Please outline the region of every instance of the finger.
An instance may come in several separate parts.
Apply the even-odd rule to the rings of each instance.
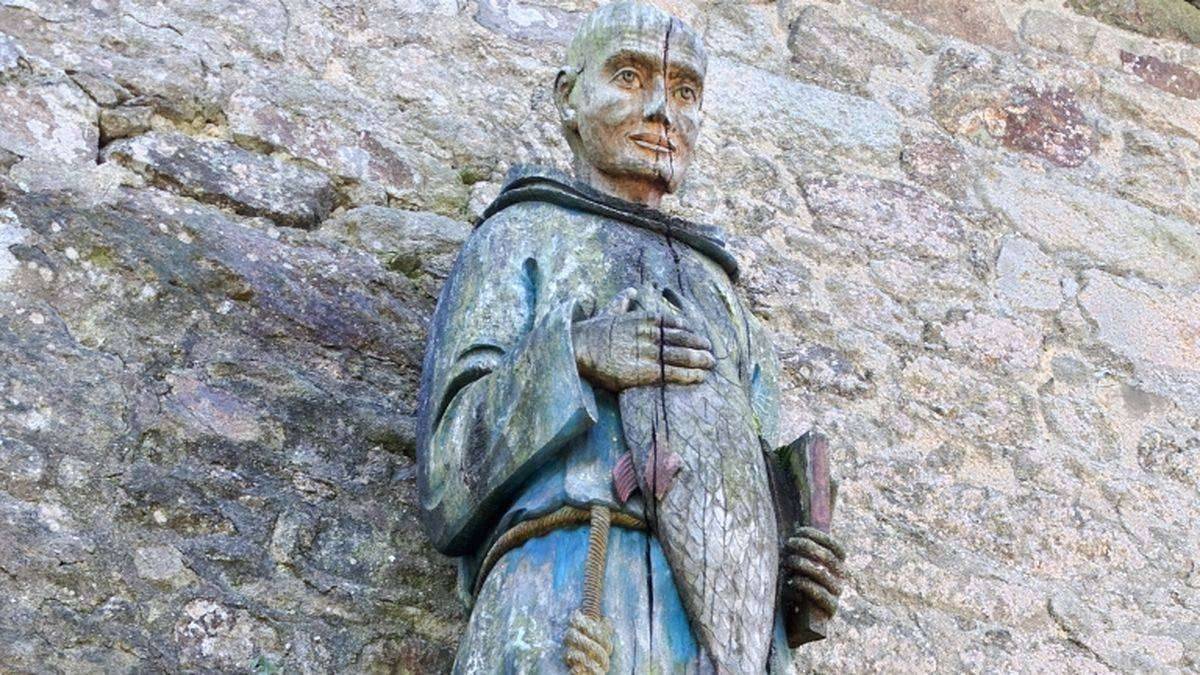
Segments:
[[[796,536],[810,539],[831,550],[838,559],[845,560],[846,554],[842,545],[827,533],[815,528],[806,526],[799,528],[796,532]]]
[[[669,384],[679,384],[683,385],[696,384],[703,382],[707,374],[707,370],[689,368],[667,365],[662,368],[663,379]]]
[[[840,578],[821,565],[801,556],[789,556],[784,563],[793,574],[798,574],[815,581],[824,587],[835,596],[839,596],[842,591],[842,582]]]
[[[602,313],[607,314],[621,314],[629,312],[633,307],[638,295],[638,290],[633,287],[628,287],[617,294],[606,306]]]
[[[792,577],[786,582],[784,591],[790,600],[797,603],[805,601],[810,602],[831,617],[836,611],[838,599],[827,590],[811,580],[800,577]]]
[[[707,351],[677,347],[664,347],[662,351],[662,359],[665,364],[684,367],[711,370],[716,364],[715,358]]]
[[[704,315],[695,301],[686,295],[676,293],[672,288],[664,288],[662,294],[665,300],[671,304],[672,308],[686,316],[693,317]]]
[[[802,556],[825,567],[838,577],[845,578],[845,567],[842,560],[838,558],[832,550],[811,539],[803,537],[793,537],[788,539],[785,546],[788,553],[792,555]]]
[[[653,312],[640,310],[620,316],[619,320],[634,322],[636,335],[640,338],[647,338],[652,340],[656,343],[661,342],[667,330],[687,330],[681,319]]]
[[[688,328],[684,318],[676,314],[658,311],[640,310],[627,315],[633,320],[636,320],[645,325],[649,325],[655,329],[664,331],[669,328],[684,329]]]
[[[663,344],[685,347],[695,349],[700,349],[712,352],[712,347],[711,342],[703,336],[686,329],[672,328],[664,328],[661,332],[660,338]]]
[[[662,316],[670,318],[683,324],[687,323],[687,317],[682,310],[680,306],[676,304],[669,298],[664,295],[664,301],[660,304],[659,309]],[[679,297],[673,294],[672,297],[677,299]]]

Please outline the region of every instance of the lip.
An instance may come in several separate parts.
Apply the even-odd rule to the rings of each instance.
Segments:
[[[669,140],[658,134],[641,133],[629,134],[629,139],[635,144],[652,152],[663,154],[669,154],[675,150],[674,144]]]

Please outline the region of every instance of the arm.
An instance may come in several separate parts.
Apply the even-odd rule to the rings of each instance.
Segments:
[[[605,310],[587,320],[577,316],[573,300],[551,306],[537,297],[540,270],[521,245],[534,237],[501,237],[502,227],[478,231],[464,249],[440,299],[431,334],[423,376],[418,445],[418,484],[426,528],[438,549],[453,556],[468,553],[530,475],[596,421],[592,385],[616,391],[661,381],[677,384],[698,383],[715,364],[708,341],[691,331],[682,317],[638,307],[639,291],[630,288],[616,295]]]
[[[813,606],[826,617],[832,617],[836,610],[845,580],[845,553],[841,544],[827,533],[812,527],[802,527],[785,538],[781,553],[781,586],[785,617],[796,607]],[[746,321],[751,368],[749,381],[750,399],[764,447],[770,449],[777,447],[777,439],[780,401],[778,361],[766,332],[753,316],[743,310],[747,316]],[[813,636],[798,637],[789,633],[789,646],[795,647]]]
[[[754,316],[743,307],[742,311],[747,334],[748,360],[749,368],[746,384],[760,439],[770,448],[775,448],[779,443],[778,432],[780,409],[779,364],[770,336]]]
[[[542,309],[537,298],[539,266],[513,237],[505,237],[503,223],[488,223],[469,239],[442,293],[432,326],[423,371],[418,429],[418,485],[425,525],[436,547],[451,556],[469,553],[518,487],[572,438],[587,430],[596,419],[594,398],[577,373],[571,330],[575,302],[570,301]]]

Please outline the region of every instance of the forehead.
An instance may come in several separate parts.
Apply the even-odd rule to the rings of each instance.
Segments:
[[[571,62],[586,69],[590,67],[600,68],[613,57],[624,54],[635,54],[649,61],[661,64],[664,51],[664,40],[670,36],[666,51],[670,65],[687,68],[703,78],[706,67],[706,57],[698,35],[683,23],[658,10],[640,5],[629,4],[589,17],[571,45],[569,57]]]
[[[635,30],[627,29],[610,35],[608,40],[598,45],[592,59],[585,63],[585,67],[594,65],[598,70],[611,60],[625,56],[633,55],[660,68],[664,54],[664,41],[667,36],[667,26],[664,22],[659,31],[652,31],[647,27]],[[702,79],[705,73],[705,64],[703,54],[694,40],[687,35],[679,35],[680,24],[676,23],[673,28],[666,54],[670,67],[683,69]]]

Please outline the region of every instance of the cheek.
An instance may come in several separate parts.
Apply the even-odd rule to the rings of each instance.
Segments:
[[[698,137],[700,124],[700,117],[698,111],[694,110],[688,111],[682,111],[675,116],[675,122],[676,128],[681,138],[686,146],[686,151],[689,152],[693,149]]]
[[[616,127],[628,122],[639,119],[640,104],[637,97],[634,93],[614,87],[606,86],[600,86],[591,91],[591,102],[590,106],[593,118],[597,124],[607,127]]]

